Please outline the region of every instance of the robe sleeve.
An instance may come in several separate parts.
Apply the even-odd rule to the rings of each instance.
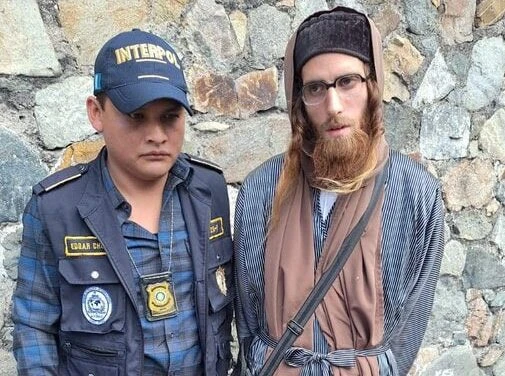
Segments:
[[[420,215],[417,223],[415,244],[419,247],[417,251],[416,266],[418,272],[414,274],[418,277],[413,283],[406,302],[401,320],[390,344],[391,349],[395,357],[400,376],[407,375],[418,353],[426,330],[434,300],[435,291],[438,279],[444,247],[444,211],[440,188],[438,188],[426,205],[426,214]]]

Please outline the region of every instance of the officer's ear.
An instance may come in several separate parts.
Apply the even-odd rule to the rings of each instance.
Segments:
[[[104,111],[102,102],[95,96],[89,96],[86,101],[86,105],[88,118],[91,124],[95,130],[100,134],[103,130],[103,123],[102,116]]]

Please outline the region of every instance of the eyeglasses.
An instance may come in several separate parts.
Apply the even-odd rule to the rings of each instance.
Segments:
[[[351,97],[357,93],[357,89],[359,89],[361,84],[366,81],[369,77],[363,77],[358,74],[350,74],[338,77],[331,84],[324,81],[314,81],[302,86],[302,96],[303,102],[307,105],[317,105],[324,101],[325,98],[330,87],[334,87],[341,98],[347,98]]]

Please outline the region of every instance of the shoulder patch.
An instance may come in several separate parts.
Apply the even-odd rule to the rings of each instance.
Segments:
[[[79,165],[72,166],[56,172],[44,179],[36,185],[34,186],[33,190],[34,194],[38,195],[44,192],[47,192],[70,181],[74,180],[78,178],[88,171],[88,164],[77,164]]]
[[[210,168],[219,172],[219,173],[223,173],[223,172],[222,168],[218,165],[212,162],[193,155],[187,154],[186,155],[187,157],[190,162],[197,164],[204,167]]]

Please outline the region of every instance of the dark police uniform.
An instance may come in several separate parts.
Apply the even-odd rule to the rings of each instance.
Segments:
[[[53,174],[34,187],[34,199],[38,200],[39,212],[54,256],[58,261],[58,276],[60,289],[61,313],[58,337],[59,375],[103,375],[112,376],[141,375],[144,355],[142,330],[135,302],[136,287],[134,274],[123,236],[104,186],[101,172],[103,160],[100,156],[92,162],[71,167]],[[191,175],[177,189],[189,237],[194,275],[194,298],[199,330],[199,336],[206,375],[226,375],[231,361],[230,345],[231,337],[232,303],[234,293],[232,271],[232,244],[229,219],[229,206],[225,180],[221,171],[209,163],[181,153],[178,161],[189,165]],[[85,315],[83,294],[91,288],[106,292],[108,303],[112,308],[102,324],[92,323]]]

